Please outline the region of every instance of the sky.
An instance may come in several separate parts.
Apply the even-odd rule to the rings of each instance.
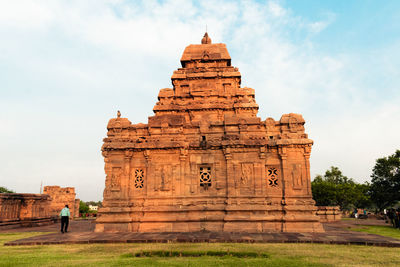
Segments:
[[[218,0],[192,1],[188,0],[166,1],[79,0],[75,1],[0,1],[0,185],[18,192],[39,193],[41,185],[75,186],[77,197],[85,201],[101,200],[105,181],[104,162],[100,151],[108,120],[115,117],[118,110],[133,123],[146,123],[157,100],[158,91],[162,88],[172,88],[170,76],[180,65],[180,58],[186,45],[200,43],[206,27],[213,42],[226,44],[232,59],[232,65],[239,68],[242,75],[242,87],[254,87],[260,108],[258,115],[263,120],[269,117],[279,120],[283,113],[301,113],[306,121],[306,131],[314,142],[311,158],[311,176],[324,173],[331,166],[338,166],[343,174],[361,183],[368,181],[376,159],[393,154],[400,146],[400,1],[378,1],[358,0],[336,1],[327,0],[269,1],[228,1]]]

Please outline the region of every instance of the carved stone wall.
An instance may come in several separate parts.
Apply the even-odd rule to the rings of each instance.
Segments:
[[[48,195],[38,194],[29,194],[7,193],[0,193],[0,228],[12,227],[19,226],[30,226],[46,224],[52,223],[51,217],[48,209],[50,202],[50,198]]]
[[[58,217],[62,209],[68,204],[70,210],[71,218],[79,217],[79,199],[77,205],[75,200],[76,195],[74,187],[68,187],[62,188],[59,186],[45,186],[43,190],[43,194],[46,194],[50,196],[51,202],[49,208],[50,215]]]
[[[293,232],[323,232],[311,194],[309,158],[313,141],[308,138],[304,128],[305,121],[301,115],[292,113],[283,115],[279,121],[269,118],[262,120],[257,115],[258,109],[253,88],[241,87],[241,75],[236,67],[231,66],[231,59],[225,44],[213,44],[207,33],[200,44],[187,46],[181,58],[182,67],[175,71],[171,77],[173,88],[160,89],[158,100],[153,109],[155,115],[148,118],[148,124],[133,124],[119,112],[107,125],[108,132],[102,148],[106,175],[103,204],[97,219],[96,232],[127,231],[141,232],[180,231],[198,231],[202,230],[221,231],[272,232],[276,231]]]
[[[338,206],[317,206],[317,215],[320,217],[320,221],[323,222],[333,222],[340,221],[342,216],[341,214],[340,207]]]

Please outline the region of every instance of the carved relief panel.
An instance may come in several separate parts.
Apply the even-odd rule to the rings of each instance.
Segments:
[[[179,174],[180,176],[180,164],[166,164],[162,165],[156,165],[154,168],[154,182],[152,187],[154,188],[154,192],[168,192],[171,194],[175,190],[174,181],[175,183],[180,179]]]
[[[112,167],[111,180],[111,191],[120,191],[121,189],[121,185],[122,171],[121,167]]]
[[[254,192],[254,164],[252,163],[241,163],[240,166],[241,172],[240,170],[239,177],[238,181],[239,179],[240,194],[253,194]]]
[[[241,166],[241,171],[240,182],[243,187],[248,187],[251,182],[252,182],[253,178],[253,164],[251,163],[242,163]]]
[[[296,189],[302,189],[303,183],[303,171],[302,164],[298,163],[294,164],[291,164],[291,168],[290,175],[292,182],[293,188]]]
[[[172,166],[170,165],[163,165],[156,167],[155,172],[156,183],[155,184],[155,191],[170,191],[172,187]]]

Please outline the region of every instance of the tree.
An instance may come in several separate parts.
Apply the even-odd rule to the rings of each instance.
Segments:
[[[369,188],[369,184],[359,184],[353,181],[353,179],[344,176],[338,167],[331,166],[330,170],[325,171],[325,176],[317,175],[311,184],[313,197],[316,202],[317,206],[340,206],[340,210],[349,210],[355,207],[366,208],[370,206],[370,202],[368,192]]]
[[[316,201],[316,205],[319,206],[333,206],[337,205],[336,200],[335,184],[326,181],[321,175],[317,175],[313,181],[311,182],[313,199]]]
[[[0,193],[16,193],[14,191],[10,190],[5,187],[1,187],[0,185]]]
[[[397,150],[394,154],[387,157],[377,159],[371,177],[372,178],[371,182],[370,195],[373,202],[378,210],[381,211],[386,208],[391,207],[400,200],[400,150]]]
[[[85,202],[81,201],[80,200],[79,211],[81,214],[85,214],[89,212],[89,207],[87,206]]]

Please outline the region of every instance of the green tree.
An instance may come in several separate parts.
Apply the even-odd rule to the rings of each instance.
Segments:
[[[338,167],[331,166],[331,169],[326,171],[324,176],[325,180],[332,183],[337,185],[340,184],[354,183],[352,179],[350,177],[350,179],[346,176],[344,176]]]
[[[362,208],[366,208],[370,206],[370,201],[368,193],[369,188],[369,184],[359,184],[353,181],[353,179],[344,176],[338,167],[331,166],[330,170],[325,171],[325,176],[317,175],[311,184],[313,197],[316,202],[317,206],[340,206],[341,210],[349,210],[355,207]]]
[[[371,177],[372,178],[371,182],[370,195],[373,202],[377,210],[381,211],[385,208],[391,207],[400,200],[400,150],[397,150],[394,154],[387,157],[377,159]]]
[[[335,191],[336,189],[335,184],[326,181],[321,175],[317,175],[313,181],[311,182],[313,199],[316,201],[316,205],[319,206],[333,206],[337,205],[336,197],[336,193]]]
[[[85,214],[89,212],[89,208],[86,204],[85,202],[81,201],[80,200],[79,211],[80,213]]]
[[[356,184],[357,186],[356,193],[357,191],[357,197],[356,199],[355,206],[361,208],[368,208],[372,207],[372,201],[370,197],[370,184],[367,182],[363,183],[365,184]]]
[[[14,191],[10,190],[5,187],[0,187],[0,193],[16,193]]]

